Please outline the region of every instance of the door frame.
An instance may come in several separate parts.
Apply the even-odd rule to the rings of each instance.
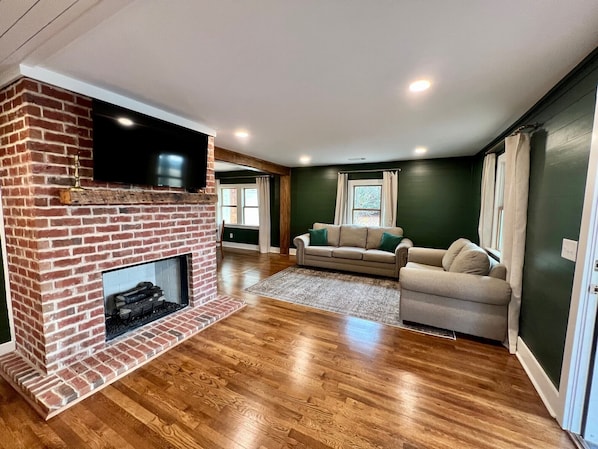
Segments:
[[[15,333],[13,316],[12,311],[11,295],[9,277],[7,254],[3,212],[2,193],[0,188],[0,240],[1,242],[0,251],[2,259],[2,263],[4,270],[4,277],[5,285],[4,285],[6,296],[9,326],[11,338],[8,342],[2,343],[0,345],[0,355],[15,351]]]
[[[574,278],[559,390],[559,404],[556,419],[564,429],[576,434],[581,434],[584,415],[586,396],[589,385],[595,324],[598,307],[598,295],[590,292],[590,284],[598,284],[598,272],[593,265],[598,258],[598,184],[597,180],[598,172],[598,88],[597,90],[593,127],[583,208]]]

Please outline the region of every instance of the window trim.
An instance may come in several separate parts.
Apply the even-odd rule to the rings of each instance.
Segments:
[[[250,189],[257,190],[257,184],[248,183],[244,184],[229,184],[221,183],[219,187],[219,198],[223,198],[222,189],[237,189],[237,205],[235,206],[237,209],[237,220],[241,220],[241,223],[225,223],[226,228],[252,229],[259,230],[259,224],[255,225],[249,225],[244,223],[244,207],[256,208],[258,211],[258,218],[259,216],[259,206],[244,206],[244,189]],[[221,199],[218,204],[220,215],[223,216],[222,211],[222,207],[230,207],[223,204]]]
[[[382,188],[383,180],[378,178],[373,178],[369,179],[350,180],[348,181],[347,204],[347,224],[353,224],[354,187],[359,186],[380,186],[380,209],[366,209],[369,210],[379,210],[380,216],[378,226],[381,226],[382,218],[382,192]],[[356,209],[359,210],[367,210],[365,209]]]

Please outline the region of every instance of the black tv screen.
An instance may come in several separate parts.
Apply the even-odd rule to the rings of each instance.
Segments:
[[[99,100],[94,100],[92,108],[93,130],[93,178],[98,181],[153,186],[163,186],[183,188],[191,192],[206,187],[206,179],[208,144],[208,135]]]

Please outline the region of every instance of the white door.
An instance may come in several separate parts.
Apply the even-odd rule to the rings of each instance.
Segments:
[[[588,385],[589,394],[588,398],[586,414],[584,418],[584,427],[582,435],[586,441],[598,446],[598,354],[596,353],[596,349],[598,342],[598,332],[595,332],[594,338],[593,373]]]

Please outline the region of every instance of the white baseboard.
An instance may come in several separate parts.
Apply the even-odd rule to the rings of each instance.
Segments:
[[[242,243],[225,241],[223,243],[223,247],[228,248],[240,249],[249,250],[259,252],[259,245]],[[270,253],[279,254],[280,252],[280,247],[270,247]]]
[[[9,341],[0,345],[0,355],[3,355],[15,351],[15,342],[13,341]]]
[[[289,255],[296,256],[296,250],[297,252],[296,248],[290,248],[289,251]]]
[[[235,242],[224,241],[223,243],[223,247],[226,248],[243,249],[248,250],[259,251],[259,246],[254,244],[239,243]]]
[[[558,391],[542,367],[524,341],[520,337],[518,338],[516,355],[551,416],[556,419],[557,416],[556,411],[560,409],[560,400]]]

